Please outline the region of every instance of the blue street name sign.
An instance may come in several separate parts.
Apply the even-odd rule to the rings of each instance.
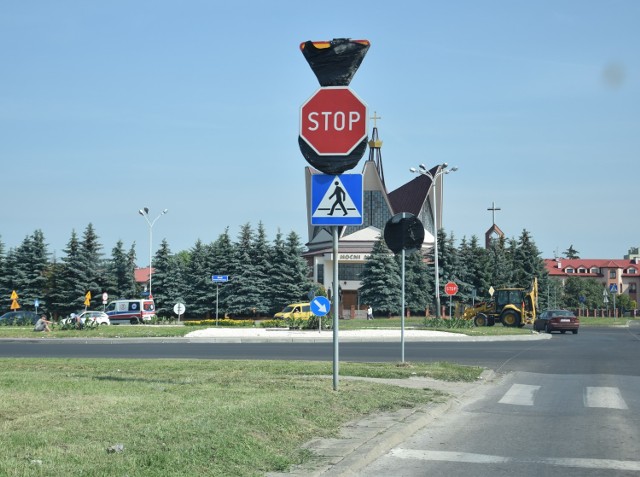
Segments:
[[[311,176],[311,225],[328,225],[332,226],[351,225],[361,225],[363,221],[362,213],[363,209],[363,180],[361,174],[346,174],[334,175],[316,174]]]
[[[213,275],[212,277],[212,281],[215,283],[222,282],[226,282],[229,280],[229,276],[227,275]]]
[[[324,316],[330,311],[330,302],[326,297],[322,296],[317,296],[311,301],[310,306],[311,310],[314,315],[319,317]]]

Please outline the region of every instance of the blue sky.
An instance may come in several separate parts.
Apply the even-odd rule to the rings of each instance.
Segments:
[[[299,107],[319,86],[300,51],[299,42],[337,38],[369,39],[371,47],[350,87],[382,118],[378,123],[387,186],[391,191],[412,178],[409,167],[447,162],[460,168],[445,179],[444,228],[458,238],[483,235],[491,225],[491,203],[500,208],[495,221],[508,237],[516,237],[526,228],[546,259],[573,246],[584,258],[620,258],[640,242],[638,219],[638,175],[640,132],[640,3],[634,0],[588,1],[370,1],[366,2],[220,1],[8,1],[3,4],[0,24],[0,163],[2,167],[0,238],[9,249],[39,228],[43,230],[51,251],[60,256],[74,229],[80,234],[92,222],[108,256],[119,238],[127,248],[136,242],[140,266],[148,264],[149,229],[137,209],[149,206],[151,218],[169,208],[153,227],[154,251],[164,237],[174,252],[192,247],[197,239],[212,242],[228,227],[235,239],[242,224],[264,222],[269,238],[294,230],[306,241],[304,161],[297,146]]]

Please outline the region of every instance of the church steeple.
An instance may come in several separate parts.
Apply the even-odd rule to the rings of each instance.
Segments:
[[[504,235],[503,231],[496,225],[495,220],[495,212],[501,210],[501,208],[495,206],[495,202],[492,202],[492,207],[487,209],[487,210],[492,212],[492,221],[493,223],[491,227],[486,231],[485,236],[485,248],[489,249],[491,245],[491,241],[495,239],[499,239],[505,236]]]
[[[381,149],[383,142],[380,140],[378,135],[377,120],[382,118],[377,116],[377,112],[374,111],[374,115],[369,119],[373,119],[374,125],[371,139],[368,143],[369,147],[369,161],[373,161],[375,164],[383,186],[386,188],[381,153]]]

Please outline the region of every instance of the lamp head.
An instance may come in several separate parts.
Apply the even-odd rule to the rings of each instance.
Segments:
[[[424,164],[420,164],[419,166],[420,170],[425,171],[427,171],[427,169],[425,165]]]
[[[147,216],[149,212],[149,208],[148,207],[144,207],[144,212]]]
[[[168,209],[164,209],[162,213],[163,215],[167,213],[168,211]]]
[[[411,167],[409,170],[411,171],[409,172],[416,173],[419,171],[414,167]]]
[[[450,171],[453,172],[457,171],[459,169],[457,168],[459,167],[455,166],[451,168]]]
[[[143,210],[144,209],[141,209],[138,211],[140,215],[144,216],[145,214]]]

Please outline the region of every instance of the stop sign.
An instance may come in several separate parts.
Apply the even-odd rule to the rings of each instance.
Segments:
[[[329,155],[336,156],[349,155],[367,135],[367,108],[365,103],[351,90],[347,87],[322,87],[302,105],[300,117],[300,137],[319,155]]]
[[[455,295],[458,291],[458,287],[456,283],[452,282],[448,282],[445,286],[445,293],[450,296],[451,296]]]

